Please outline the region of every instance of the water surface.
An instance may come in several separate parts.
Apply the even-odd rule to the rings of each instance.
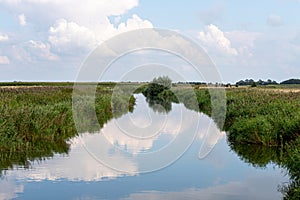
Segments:
[[[245,150],[239,152],[239,156],[227,144],[225,133],[220,131],[207,115],[186,109],[183,104],[171,104],[171,110],[166,110],[159,105],[150,108],[143,95],[135,95],[137,103],[133,112],[111,120],[100,130],[95,133],[84,133],[70,141],[71,146],[68,154],[57,154],[42,161],[32,161],[29,169],[25,169],[20,166],[14,166],[14,169],[6,170],[0,181],[0,199],[120,199],[232,199],[282,199],[282,194],[277,190],[280,185],[289,180],[284,171],[275,164],[267,162],[262,165],[251,164],[251,160],[244,159],[241,155]],[[205,143],[214,147],[211,152],[203,159],[199,159],[199,149]],[[169,151],[165,150],[177,141],[181,141]],[[190,143],[189,138],[195,139]],[[189,147],[186,151],[185,144]],[[184,145],[180,146],[182,140]],[[212,127],[208,129],[210,123]]]

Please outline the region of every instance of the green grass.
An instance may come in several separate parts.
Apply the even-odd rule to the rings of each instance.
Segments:
[[[24,82],[16,81],[14,82],[0,82],[0,86],[73,86],[74,83],[70,82]]]
[[[261,144],[270,146],[275,145],[281,145],[295,139],[300,136],[300,93],[286,92],[278,92],[255,89],[241,89],[243,90],[234,89],[232,90],[228,90],[227,95],[227,112],[226,117],[225,130],[229,132],[229,140],[233,142],[244,143],[250,143]]]
[[[74,124],[72,108],[72,94],[73,88],[69,86],[55,86],[30,87],[4,88],[0,88],[0,170],[9,168],[16,164],[28,166],[28,160],[41,159],[45,157],[50,157],[55,153],[68,153],[69,149],[69,145],[68,140],[78,134]],[[113,104],[111,105],[112,88],[115,84],[107,83],[98,85],[95,97],[95,109],[97,117],[97,122],[98,126],[94,126],[86,121],[82,120],[81,128],[80,132],[91,131],[89,132],[97,131],[96,127],[100,128],[109,120],[114,116],[119,116],[133,109],[135,99],[130,96],[129,108],[127,98],[124,94],[120,94]],[[80,111],[87,112],[93,108],[91,105],[87,105]]]
[[[16,86],[20,87],[39,86],[49,86],[53,87],[60,86],[68,86],[73,87],[74,83],[75,82],[28,82],[17,81],[13,82],[0,82],[0,86]],[[106,86],[111,87],[117,84],[113,82],[102,82],[97,85],[105,87]],[[96,84],[98,83],[88,82],[86,82],[81,84],[89,85],[92,84]]]
[[[300,92],[292,92],[268,90],[260,88],[238,88],[233,89],[227,89],[227,102],[225,126],[223,128],[227,133],[229,142],[232,149],[246,162],[250,163],[256,167],[264,167],[270,162],[278,164],[287,170],[291,178],[289,183],[283,185],[280,189],[284,196],[284,199],[300,199]],[[210,115],[211,105],[207,89],[196,89],[197,96],[200,110]],[[279,89],[289,89],[291,88],[281,88]]]
[[[226,103],[226,120],[223,128],[228,134],[229,142],[252,144],[260,144],[268,146],[278,146],[293,141],[300,136],[300,92],[283,92],[271,90],[266,90],[259,88],[236,88],[232,89],[227,89],[226,94],[227,98]],[[207,89],[195,89],[200,110],[206,114],[211,115],[211,99]],[[216,123],[219,120],[215,119]]]

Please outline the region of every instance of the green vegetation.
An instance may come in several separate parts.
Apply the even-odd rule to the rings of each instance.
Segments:
[[[300,79],[291,79],[284,81],[279,84],[300,84]]]
[[[241,88],[227,89],[227,106],[226,119],[224,128],[228,133],[228,138],[231,148],[246,162],[250,163],[255,167],[264,167],[270,162],[275,163],[287,170],[291,178],[290,183],[282,185],[280,189],[284,195],[284,199],[299,199],[300,195],[300,92],[294,92],[288,91],[263,89],[259,87],[249,87],[247,88]],[[180,102],[184,104],[188,109],[199,110],[213,117],[218,125],[219,115],[212,116],[212,109],[211,102],[216,100],[212,95],[214,90],[219,90],[215,88],[210,91],[206,88],[195,87],[192,92],[190,89],[177,87],[171,91],[176,98],[175,103]],[[148,87],[144,88],[143,93],[147,98],[156,99],[160,102],[169,98],[161,98],[161,94],[169,90],[163,86],[152,83]],[[192,94],[196,94],[197,102],[197,109],[192,102],[193,98]],[[220,106],[216,109],[225,109]]]
[[[228,140],[233,150],[245,160],[257,167],[264,167],[270,162],[276,163],[286,169],[291,177],[291,182],[281,187],[286,199],[299,199],[300,187],[300,168],[300,91],[290,84],[287,90],[283,85],[269,85],[262,88],[259,84],[256,88],[251,86],[227,89],[226,110],[226,120],[223,128],[228,134]],[[73,118],[72,107],[72,93],[73,89],[69,83],[17,83],[9,86],[0,88],[0,172],[15,165],[29,166],[31,160],[40,160],[53,156],[53,153],[68,153],[69,149],[68,140],[77,135]],[[80,132],[92,132],[97,131],[109,120],[114,117],[119,117],[128,112],[132,112],[135,102],[132,93],[144,93],[150,107],[159,112],[169,112],[173,103],[183,103],[189,109],[202,112],[211,116],[218,125],[222,116],[212,115],[212,109],[211,102],[217,103],[214,105],[223,105],[214,93],[218,88],[207,89],[198,85],[194,88],[183,86],[172,87],[171,80],[166,77],[160,77],[147,84],[118,84],[117,88],[115,83],[102,83],[97,87],[94,102],[85,103],[85,98],[89,98],[84,89],[81,97],[75,101],[79,103],[77,112],[89,116],[96,112],[96,117],[93,121],[86,118],[79,118]],[[219,106],[217,111],[224,112],[225,107]],[[88,88],[89,83],[82,84]]]
[[[260,79],[257,81],[252,80],[254,79],[244,79],[246,80],[241,80],[237,82],[236,83],[237,86],[252,86],[256,85],[255,86],[259,85],[263,86],[270,85],[275,85],[279,84],[277,82],[270,79],[269,79],[265,81],[264,81]]]
[[[161,76],[163,77],[154,78],[152,82],[152,84],[157,84],[162,86],[166,88],[167,89],[171,89],[172,84],[172,80],[167,76]]]
[[[0,86],[73,86],[74,83],[72,82],[27,82],[15,81],[13,82],[0,82]]]
[[[288,142],[293,141],[300,136],[300,93],[292,92],[279,92],[257,89],[234,89],[227,91],[227,112],[226,117],[225,130],[229,132],[229,140],[232,142],[261,144],[271,146],[282,145]]]
[[[174,93],[170,90],[172,85],[172,83],[171,79],[165,76],[162,77],[154,78],[152,82],[146,87],[143,88],[143,90],[140,90],[146,98],[146,100],[151,108],[155,111],[160,112],[167,112],[171,111],[172,107],[172,102],[174,102],[178,103],[178,100]]]
[[[254,79],[244,79],[246,80],[241,80],[237,82],[236,83],[237,86],[252,86],[254,84],[261,86],[265,86],[270,85],[275,86],[273,85],[278,85],[278,83],[277,82],[270,79],[269,79],[265,81],[264,81],[260,79],[257,81],[252,80]],[[293,85],[300,84],[300,79],[290,79],[280,82],[280,85]]]
[[[294,200],[300,199],[300,138],[296,138],[298,139],[292,144],[287,145],[286,149],[286,153],[283,160],[283,165],[287,170],[289,174],[291,177],[290,183],[288,185],[284,185],[282,188],[282,192],[285,196],[284,200],[285,199],[296,199]]]
[[[224,130],[228,132],[228,138],[230,142],[245,144],[258,144],[268,146],[281,146],[294,141],[300,136],[300,92],[286,92],[263,89],[259,87],[242,88],[226,89],[227,99],[226,118]],[[181,88],[177,87],[170,89],[153,81],[148,86],[143,88],[142,92],[149,103],[150,107],[156,104],[159,104],[165,107],[168,112],[171,108],[171,102],[177,103],[182,102],[188,108],[194,110],[199,110],[209,115],[213,117],[217,124],[220,120],[221,116],[216,115],[212,116],[212,109],[211,102],[214,101],[215,105],[221,105],[217,98],[210,96],[219,88],[211,89],[211,92],[206,88],[201,88],[197,87],[192,91],[187,88]],[[193,98],[192,95],[196,95],[197,103],[197,109],[192,102]],[[219,106],[220,112],[225,108]]]
[[[62,87],[39,87],[37,88],[16,88],[12,89],[8,88],[4,89],[0,89],[0,152],[0,164],[1,162],[0,170],[4,168],[10,167],[14,164],[21,164],[27,166],[28,164],[27,160],[32,160],[38,158],[48,157],[55,153],[65,153],[68,151],[69,147],[67,140],[77,134],[73,124],[71,106],[71,96],[72,88]]]
[[[224,130],[228,132],[228,137],[230,142],[249,144],[259,144],[267,146],[280,146],[293,141],[300,136],[300,92],[287,91],[263,89],[259,87],[255,88],[248,87],[250,88],[240,88],[226,89],[227,100],[226,101],[226,119],[224,127]],[[195,92],[198,102],[199,110],[204,113],[211,116],[211,99],[210,94],[207,88],[195,88]],[[214,118],[214,119],[218,125],[218,119]]]
[[[269,163],[274,163],[283,168],[287,170],[287,171],[290,176],[290,181],[287,183],[282,183],[279,188],[279,189],[284,195],[283,199],[288,200],[296,200],[300,199],[300,154],[300,148],[299,150],[300,142],[300,138],[298,138],[293,145],[288,145],[281,147],[272,147],[254,144],[249,144],[247,145],[243,144],[231,143],[231,149],[235,151],[238,155],[244,162],[249,163],[255,167],[265,168]]]
[[[0,172],[4,169],[11,167],[16,164],[24,166],[28,166],[30,160],[42,159],[53,156],[53,153],[66,153],[70,150],[68,140],[77,135],[74,123],[72,109],[72,92],[73,88],[68,86],[44,86],[42,87],[27,87],[5,88],[0,88]],[[112,84],[101,84],[97,89],[95,96],[95,110],[100,128],[110,119],[114,116],[113,111],[117,111],[119,116],[133,109],[134,103],[134,99],[130,98],[128,110],[128,101],[125,101],[121,94],[111,107]],[[84,124],[86,121],[82,120],[83,128],[82,132],[87,131],[96,131],[93,124]],[[82,107],[82,112],[87,112],[91,109],[90,104]]]
[[[229,142],[232,148],[243,160],[252,164],[256,167],[263,167],[272,162],[286,169],[291,178],[290,183],[281,187],[281,190],[284,195],[284,199],[300,199],[300,92],[294,92],[290,91],[286,92],[281,90],[272,90],[257,88],[236,88],[232,89],[227,89],[227,106],[226,119],[224,128],[227,132]],[[195,89],[198,100],[200,110],[209,115],[211,107],[208,89]]]

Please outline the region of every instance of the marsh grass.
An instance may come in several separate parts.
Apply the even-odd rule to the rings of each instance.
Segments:
[[[52,157],[54,153],[68,153],[70,146],[68,142],[70,138],[74,137],[78,134],[74,124],[72,108],[72,94],[73,88],[70,86],[53,85],[51,86],[29,87],[10,87],[0,88],[0,172],[4,169],[10,168],[14,165],[21,165],[28,167],[31,160],[39,160],[48,157]],[[111,97],[114,84],[110,83],[103,83],[98,86],[96,92],[94,105],[87,105],[82,108],[82,112],[88,112],[90,108],[95,108],[97,118],[96,122],[100,128],[109,120],[114,116],[112,110],[118,111],[118,117],[126,113],[133,108],[135,102],[134,98],[130,97],[130,102],[126,101],[128,99],[120,95],[111,106]],[[83,128],[79,133],[89,131],[97,131],[92,124],[85,123],[84,118],[81,122]]]
[[[257,166],[262,167],[271,162],[277,163],[287,169],[291,177],[291,183],[281,188],[287,199],[299,199],[300,143],[300,92],[281,92],[282,88],[278,90],[257,88],[244,88],[227,89],[226,112],[226,119],[224,129],[228,134],[228,139],[233,150],[243,157],[245,161]],[[72,87],[70,83],[40,84],[34,83],[36,87],[31,87],[33,83],[24,84],[14,83],[13,87],[0,88],[0,172],[15,165],[30,166],[31,161],[52,157],[54,153],[68,153],[70,147],[68,140],[78,134],[74,123],[72,109]],[[94,132],[98,130],[113,117],[119,117],[128,112],[133,112],[135,100],[131,94],[133,90],[137,93],[145,91],[148,85],[124,84],[120,90],[113,91],[116,83],[102,83],[96,88],[95,101],[90,104],[84,104],[86,96],[82,95],[82,105],[78,111],[88,114],[96,111],[97,120],[91,122],[82,118],[80,122],[81,132]],[[202,112],[211,115],[218,125],[218,115],[212,115],[211,100],[216,101],[210,94],[207,88],[200,88],[190,89],[175,87],[171,91],[159,92],[158,98],[171,102],[182,103],[189,109]],[[116,98],[112,99],[112,95],[115,91]],[[248,148],[251,143],[256,148]]]
[[[277,164],[287,170],[290,177],[290,182],[282,185],[279,189],[284,195],[283,199],[300,199],[300,92],[288,89],[281,87],[275,90],[262,88],[251,88],[227,89],[227,105],[226,118],[224,130],[227,131],[228,141],[231,147],[240,157],[244,161],[250,163],[255,167],[264,167],[271,162]],[[210,115],[211,109],[210,97],[207,89],[195,89],[199,105],[200,110]]]
[[[255,89],[244,89],[240,90],[235,89],[227,91],[227,111],[225,128],[229,133],[229,140],[234,142],[243,143],[250,143],[261,144],[271,146],[282,145],[291,141],[293,141],[300,136],[300,93],[292,92],[278,92]]]

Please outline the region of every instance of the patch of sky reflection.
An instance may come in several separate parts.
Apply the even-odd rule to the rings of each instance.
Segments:
[[[187,199],[281,199],[281,194],[277,191],[278,185],[289,179],[277,166],[270,164],[264,169],[254,167],[240,160],[227,144],[225,132],[218,131],[215,138],[210,138],[209,142],[217,144],[208,156],[200,160],[198,156],[200,146],[203,142],[204,135],[207,131],[208,125],[212,120],[203,114],[196,113],[200,122],[197,136],[189,149],[175,162],[159,170],[148,173],[139,173],[140,168],[146,163],[141,163],[135,158],[134,154],[154,152],[167,145],[182,132],[189,130],[189,125],[178,127],[182,119],[175,119],[183,113],[195,113],[187,109],[181,104],[172,104],[173,109],[168,113],[156,113],[146,108],[147,104],[141,96],[136,96],[138,101],[134,112],[125,115],[120,118],[110,120],[99,133],[85,133],[80,136],[71,140],[71,149],[68,155],[55,155],[53,158],[40,163],[34,163],[30,169],[22,169],[8,170],[0,182],[0,199],[53,199],[57,198],[64,199]],[[121,134],[120,130],[127,131],[134,135],[139,133],[130,132],[131,128],[124,122],[134,120],[131,125],[138,124],[141,129],[146,129],[151,124],[159,123],[164,126],[153,127],[149,130],[156,130],[160,134],[152,135],[144,133],[145,139],[141,140]],[[98,159],[97,148],[109,159],[118,164],[125,170],[117,171],[105,165]],[[111,144],[118,144],[117,147],[104,149],[97,145],[101,135]],[[155,115],[160,115],[159,120],[155,121]],[[91,148],[92,143],[96,145]],[[156,159],[163,159],[163,156]]]

